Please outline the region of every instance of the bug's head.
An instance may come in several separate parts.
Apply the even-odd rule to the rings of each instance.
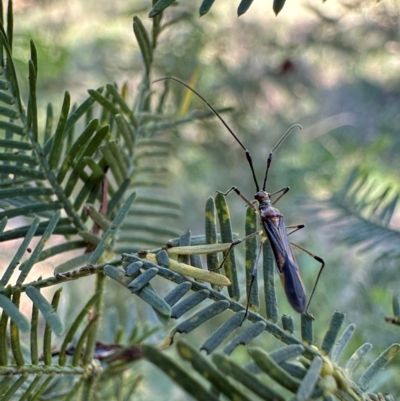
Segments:
[[[265,202],[270,201],[270,194],[263,190],[259,190],[254,196],[255,200],[259,203],[261,203]]]

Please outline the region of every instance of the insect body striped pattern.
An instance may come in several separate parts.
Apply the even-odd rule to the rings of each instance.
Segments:
[[[219,268],[222,267],[230,251],[240,243],[260,234],[263,238],[260,242],[248,292],[245,319],[249,308],[251,289],[257,274],[257,268],[262,249],[263,241],[269,241],[274,257],[279,275],[281,280],[288,300],[293,309],[300,313],[306,313],[313,296],[325,263],[323,259],[313,254],[304,248],[290,242],[288,236],[298,230],[302,229],[305,225],[285,226],[282,214],[273,206],[289,191],[289,187],[285,187],[274,193],[266,192],[267,179],[274,152],[295,127],[302,128],[298,124],[291,126],[278,141],[269,153],[262,188],[259,186],[249,151],[213,106],[201,95],[186,83],[174,77],[162,77],[153,82],[172,80],[184,86],[198,96],[216,116],[228,130],[245,152],[246,158],[250,168],[256,188],[255,200],[258,206],[254,206],[254,202],[250,201],[234,186],[225,192],[216,191],[226,196],[231,192],[234,192],[243,199],[248,206],[258,211],[262,230],[249,235],[232,243]],[[308,302],[305,290],[291,246],[295,247],[305,252],[321,264],[319,271]],[[287,228],[294,229],[288,233]]]

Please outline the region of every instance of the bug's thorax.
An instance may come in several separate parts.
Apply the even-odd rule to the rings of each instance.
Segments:
[[[258,204],[260,215],[262,219],[267,219],[271,221],[277,228],[282,217],[283,217],[279,210],[273,207],[270,194],[265,191],[261,190],[256,193],[254,197]]]

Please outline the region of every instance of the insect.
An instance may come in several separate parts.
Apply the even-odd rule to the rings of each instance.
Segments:
[[[233,191],[250,207],[258,211],[261,230],[233,242],[219,267],[222,267],[230,251],[240,243],[257,235],[261,234],[262,238],[259,245],[255,264],[252,271],[249,294],[256,276],[258,263],[264,241],[268,240],[272,249],[278,272],[288,300],[293,309],[300,313],[306,314],[325,264],[324,260],[300,246],[290,242],[288,236],[304,227],[305,225],[285,226],[283,216],[274,205],[289,191],[289,187],[285,187],[273,193],[266,192],[267,179],[274,152],[295,127],[302,127],[298,125],[291,126],[274,146],[269,154],[262,187],[260,188],[255,172],[251,155],[245,146],[212,105],[194,89],[184,82],[174,77],[164,77],[153,81],[156,82],[170,79],[182,85],[191,91],[203,101],[228,130],[244,151],[249,165],[256,188],[256,193],[253,201],[248,200],[235,185],[225,192],[216,191],[226,196]],[[291,245],[305,252],[321,264],[319,271],[308,301],[297,263],[293,254]],[[246,311],[247,316],[250,299],[248,295]],[[294,229],[288,233],[287,228]]]

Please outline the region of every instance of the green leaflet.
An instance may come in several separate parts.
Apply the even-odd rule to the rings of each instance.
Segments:
[[[21,313],[16,305],[7,297],[2,294],[0,294],[0,306],[3,310],[18,327],[21,331],[26,332],[28,332],[30,328],[30,325],[28,321],[25,316]]]
[[[40,292],[39,290],[32,286],[28,286],[26,289],[26,293],[35,305],[41,312],[47,323],[57,335],[61,335],[64,329],[59,317],[56,313],[53,307]]]

